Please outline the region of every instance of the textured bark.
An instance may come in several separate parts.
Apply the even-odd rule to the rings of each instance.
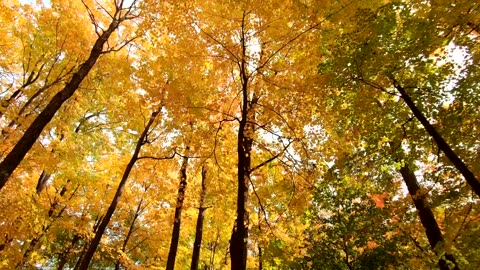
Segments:
[[[13,172],[18,166],[38,138],[45,127],[49,123],[63,103],[71,97],[77,90],[81,83],[91,70],[102,53],[104,45],[112,34],[118,27],[121,21],[118,19],[113,19],[108,28],[99,36],[94,45],[87,60],[81,65],[76,73],[74,73],[71,79],[62,90],[57,93],[27,129],[21,138],[0,164],[0,189],[3,187]],[[122,17],[124,21],[127,17]]]
[[[443,152],[450,161],[463,176],[467,182],[476,194],[480,197],[480,183],[473,173],[466,165],[451,148],[447,142],[443,138],[429,122],[420,110],[416,106],[404,88],[395,80],[393,80],[394,86],[401,95],[401,97],[405,102],[411,110],[414,115],[420,122],[429,134],[435,141],[440,150]]]
[[[202,188],[200,196],[200,202],[198,215],[197,219],[196,228],[195,239],[193,248],[191,266],[191,270],[198,270],[200,254],[201,247],[202,243],[203,229],[203,225],[206,207],[205,208],[206,186],[207,169],[205,164],[202,168],[202,180],[201,184]]]
[[[438,251],[436,248],[438,244],[444,241],[441,231],[437,223],[433,213],[428,204],[426,200],[425,196],[420,194],[420,187],[416,178],[415,174],[409,169],[408,165],[404,165],[400,170],[405,183],[411,196],[413,200],[422,224],[426,232],[427,237],[430,245],[433,251],[438,255]],[[447,270],[451,269],[458,270],[459,268],[452,254],[446,253],[439,259],[438,264],[441,270]],[[452,265],[452,268],[449,268],[448,264]]]
[[[105,230],[115,211],[128,179],[130,173],[134,165],[138,158],[141,148],[145,142],[150,128],[154,122],[156,117],[159,113],[162,106],[160,106],[159,110],[153,112],[139,139],[137,143],[133,154],[130,160],[125,169],[122,177],[116,192],[110,205],[105,215],[102,219],[96,231],[95,235],[88,248],[80,264],[79,269],[87,269],[94,254],[99,244]]]
[[[242,58],[240,65],[240,75],[242,91],[242,96],[241,119],[239,125],[237,147],[238,160],[237,173],[237,201],[236,218],[230,242],[230,248],[231,270],[246,270],[247,253],[248,227],[249,220],[246,207],[248,199],[248,188],[250,180],[251,160],[251,152],[253,140],[252,136],[254,132],[254,113],[253,108],[254,100],[249,101],[248,97],[249,95],[248,91],[249,77],[247,73],[246,53],[245,26],[245,18],[246,14],[244,12],[242,20],[241,36]]]
[[[178,246],[180,236],[181,218],[181,214],[183,209],[183,205],[187,183],[187,175],[188,157],[184,155],[180,171],[180,182],[177,197],[172,234],[167,262],[166,270],[173,270],[175,266],[175,263]],[[189,149],[187,145],[187,153]]]

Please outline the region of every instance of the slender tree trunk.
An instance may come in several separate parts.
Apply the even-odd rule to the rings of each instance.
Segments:
[[[246,207],[248,199],[248,188],[250,180],[251,158],[251,152],[253,140],[252,137],[254,132],[254,115],[253,106],[255,102],[255,96],[252,101],[249,101],[249,93],[248,89],[249,79],[246,60],[246,47],[247,49],[245,30],[245,21],[246,13],[244,12],[242,20],[241,35],[242,57],[240,65],[240,72],[242,100],[241,111],[241,119],[239,125],[237,147],[238,158],[237,179],[238,188],[237,193],[237,201],[236,218],[230,242],[230,248],[231,270],[246,270],[247,253],[248,227],[249,220]]]
[[[77,234],[75,234],[72,239],[71,242],[70,246],[62,252],[62,253],[59,257],[59,262],[57,266],[57,270],[63,270],[68,261],[68,257],[72,248],[74,247],[77,242],[81,239],[79,235]]]
[[[414,115],[420,122],[429,134],[435,141],[438,146],[446,156],[463,176],[467,182],[476,194],[480,197],[480,183],[473,173],[466,165],[451,148],[447,142],[443,138],[429,122],[420,110],[416,106],[404,88],[394,79],[393,80],[394,86],[401,95],[401,97],[412,111]]]
[[[180,182],[178,191],[175,211],[173,228],[170,246],[167,262],[166,270],[173,270],[175,266],[175,263],[178,246],[180,235],[181,219],[181,215],[183,208],[183,204],[185,196],[185,193],[187,185],[187,177],[188,157],[184,155],[180,171]],[[187,145],[186,150],[187,154],[189,149]]]
[[[94,254],[99,244],[105,230],[115,211],[126,184],[129,175],[134,165],[138,158],[141,148],[145,142],[150,128],[154,122],[161,109],[162,105],[157,111],[153,112],[138,141],[136,147],[132,156],[129,162],[126,167],[116,192],[111,203],[96,232],[94,237],[89,246],[87,251],[86,251],[81,263],[79,269],[87,269]]]
[[[108,40],[111,35],[118,27],[120,23],[128,18],[125,14],[123,17],[113,19],[107,29],[99,36],[94,45],[87,60],[81,65],[76,73],[74,73],[70,81],[66,84],[64,88],[55,95],[45,108],[35,119],[27,129],[21,138],[0,164],[0,188],[1,190],[13,172],[18,166],[40,135],[45,126],[49,123],[55,114],[65,101],[69,99],[77,90],[81,83],[91,70],[102,53],[104,45]],[[117,10],[115,16],[120,14]]]
[[[437,223],[433,213],[428,204],[426,200],[425,196],[420,194],[420,187],[418,183],[417,179],[414,173],[409,169],[408,165],[404,165],[400,170],[401,174],[411,196],[413,200],[422,224],[425,229],[428,240],[431,247],[434,252],[438,255],[438,251],[436,248],[438,244],[444,241],[441,231]],[[450,263],[452,265],[454,270],[459,270],[458,264],[456,262],[452,254],[446,253],[439,259],[438,264],[441,270],[450,270],[449,265]]]
[[[125,252],[126,248],[131,237],[135,229],[135,225],[136,221],[140,215],[140,214],[142,210],[143,198],[142,198],[139,203],[134,214],[131,224],[130,223],[129,229],[122,245],[122,252]],[[121,269],[120,268],[120,260],[117,260],[116,264],[115,265],[115,270]]]
[[[200,196],[200,202],[198,215],[197,220],[195,238],[193,249],[191,265],[191,270],[198,270],[200,254],[202,242],[203,230],[203,223],[206,209],[205,205],[206,189],[206,185],[207,169],[205,164],[202,168],[201,176],[202,174],[202,180],[201,184],[202,188]]]
[[[26,261],[34,250],[37,244],[41,239],[42,237],[46,235],[50,227],[54,224],[55,220],[61,217],[63,213],[66,208],[66,205],[56,213],[55,213],[59,205],[58,199],[56,195],[52,202],[48,211],[48,217],[53,219],[47,225],[43,225],[41,230],[38,235],[35,236],[30,242],[26,244],[26,248],[23,257],[23,261]],[[59,193],[60,197],[64,196],[67,190],[67,186],[70,181],[68,180],[65,186],[63,186]],[[72,198],[76,191],[76,189],[70,198]]]
[[[263,257],[262,259],[263,254],[261,246],[258,243],[258,262],[259,260],[258,270],[263,270]]]

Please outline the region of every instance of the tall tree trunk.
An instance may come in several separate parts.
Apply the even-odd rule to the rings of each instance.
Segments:
[[[136,221],[140,215],[140,214],[142,210],[143,198],[142,198],[139,203],[137,207],[132,220],[130,224],[129,229],[122,245],[122,252],[125,252],[129,241],[135,229],[135,225]],[[115,265],[115,270],[121,269],[120,268],[120,260],[117,260],[116,264]]]
[[[166,270],[173,270],[175,266],[175,262],[178,246],[180,236],[181,218],[181,214],[183,209],[183,205],[187,183],[187,177],[188,157],[185,155],[183,158],[182,164],[180,170],[180,182],[177,195],[177,199],[175,211],[173,228],[170,246],[167,262]],[[187,154],[190,146],[186,146],[186,150]]]
[[[414,173],[409,169],[408,165],[404,165],[400,170],[400,172],[411,196],[413,200],[422,224],[426,232],[427,237],[430,245],[433,251],[438,255],[438,251],[436,248],[438,244],[444,241],[441,231],[437,223],[433,213],[428,204],[424,195],[419,194],[420,188],[417,179]],[[458,264],[456,262],[452,254],[446,253],[439,259],[438,264],[441,270],[450,270],[449,265],[450,263],[452,265],[454,270],[459,270]]]
[[[107,226],[115,211],[126,184],[129,175],[134,165],[138,158],[141,148],[146,141],[149,130],[152,125],[153,124],[163,105],[160,105],[160,107],[157,111],[153,112],[140,137],[137,143],[133,154],[129,162],[126,167],[116,192],[111,203],[96,232],[94,237],[89,246],[87,251],[86,251],[81,263],[79,269],[87,269],[94,254],[99,244],[105,230]]]
[[[466,165],[451,148],[447,142],[443,138],[429,122],[420,110],[416,106],[411,98],[403,87],[394,79],[393,80],[394,86],[401,95],[401,97],[405,102],[411,110],[414,115],[420,122],[429,134],[435,141],[438,146],[450,161],[463,176],[467,182],[471,187],[476,194],[480,197],[480,183],[473,173]]]
[[[246,59],[246,50],[247,46],[246,42],[245,27],[246,12],[244,12],[242,19],[241,35],[242,57],[240,64],[240,72],[242,101],[241,108],[241,118],[239,125],[237,147],[238,158],[237,179],[238,188],[237,193],[237,201],[236,218],[231,237],[230,244],[230,248],[231,270],[246,270],[247,253],[248,227],[249,220],[246,207],[248,199],[248,188],[250,180],[251,160],[251,152],[253,140],[252,137],[254,132],[254,115],[253,106],[256,101],[254,96],[252,101],[249,101],[249,92],[248,90],[249,78]]]
[[[122,7],[118,7],[108,28],[99,36],[94,45],[87,60],[81,64],[78,70],[72,77],[65,87],[56,94],[43,110],[35,119],[27,129],[21,138],[0,164],[0,188],[1,190],[13,172],[18,166],[40,135],[45,126],[49,123],[62,104],[72,96],[93,67],[98,59],[102,55],[104,45],[108,40],[111,35],[118,27],[122,21],[129,19],[131,15],[127,12],[122,14],[120,11]]]
[[[200,196],[200,202],[198,215],[197,219],[196,228],[195,239],[193,249],[191,265],[191,270],[198,270],[200,254],[202,242],[203,230],[203,223],[206,209],[205,205],[206,189],[206,184],[207,170],[206,165],[203,165],[201,174],[202,180],[201,184],[202,188]]]

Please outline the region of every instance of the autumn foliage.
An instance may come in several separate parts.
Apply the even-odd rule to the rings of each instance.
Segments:
[[[480,269],[479,242],[480,150],[480,6],[474,1],[381,1],[363,0],[309,1],[103,0],[0,0],[0,216],[0,269],[210,269]]]

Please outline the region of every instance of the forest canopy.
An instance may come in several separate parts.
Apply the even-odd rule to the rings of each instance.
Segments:
[[[238,269],[479,269],[480,203],[480,4],[475,1],[415,0],[237,0],[0,0],[0,225],[0,269]]]

